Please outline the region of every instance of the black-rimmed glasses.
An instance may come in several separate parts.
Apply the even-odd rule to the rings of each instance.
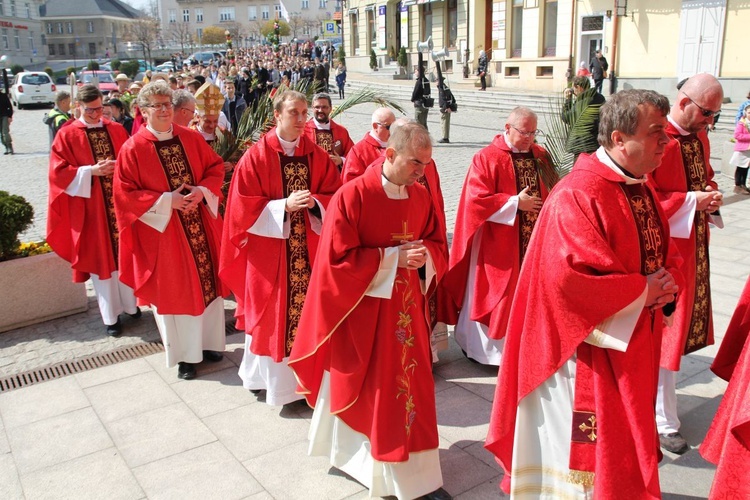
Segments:
[[[529,132],[525,132],[520,130],[516,127],[514,126],[510,126],[515,130],[521,135],[528,138],[531,137],[535,137],[541,134],[543,134],[543,131],[539,129]]]

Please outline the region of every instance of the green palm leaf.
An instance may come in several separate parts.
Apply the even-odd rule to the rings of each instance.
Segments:
[[[351,95],[338,105],[335,108],[330,115],[330,119],[334,118],[338,115],[360,104],[368,104],[373,103],[379,106],[392,108],[401,113],[405,113],[404,109],[397,103],[385,97],[379,92],[368,87],[357,93],[352,95]]]

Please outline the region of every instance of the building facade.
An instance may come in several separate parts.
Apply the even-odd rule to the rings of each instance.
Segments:
[[[8,56],[8,65],[16,64],[25,65],[42,63],[46,61],[46,53],[44,49],[45,40],[43,32],[40,10],[41,0],[0,0],[0,53]]]
[[[128,26],[143,14],[118,0],[48,0],[42,9],[43,17],[43,27],[46,39],[46,46],[49,59],[78,59],[85,60],[121,57],[128,57],[127,43],[124,39]]]

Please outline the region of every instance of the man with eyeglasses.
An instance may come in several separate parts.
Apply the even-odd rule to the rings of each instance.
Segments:
[[[103,118],[103,96],[97,86],[88,84],[81,87],[75,96],[80,117],[58,131],[51,148],[49,170],[49,205],[47,225],[47,241],[56,253],[71,264],[74,282],[84,282],[91,278],[107,335],[118,336],[123,332],[119,316],[123,312],[135,318],[141,316],[132,288],[120,281],[118,261],[120,231],[116,220],[113,198],[113,175],[116,159],[123,145],[128,139],[128,134],[122,125]]]
[[[237,165],[227,201],[221,256],[220,276],[237,298],[236,329],[247,333],[243,358],[239,371],[244,387],[256,393],[265,390],[266,404],[277,406],[288,404],[303,398],[296,391],[296,381],[286,362],[295,340],[299,320],[316,254],[322,224],[330,198],[341,185],[339,174],[328,155],[304,134],[308,108],[306,96],[299,92],[287,90],[278,94],[273,100],[275,126],[247,150]]]
[[[534,142],[537,131],[537,115],[527,107],[516,107],[510,114],[505,125],[505,132],[495,137],[492,143],[474,156],[465,180],[458,208],[453,242],[450,254],[450,268],[443,282],[455,305],[453,318],[447,318],[450,325],[455,323],[455,339],[468,358],[485,365],[500,366],[506,327],[521,265],[540,210],[550,191],[559,178],[548,151]]]
[[[222,219],[218,212],[224,173],[221,159],[198,133],[173,123],[172,91],[164,81],[156,81],[145,86],[138,96],[137,102],[145,117],[145,124],[126,144],[118,158],[115,174],[115,206],[121,231],[121,280],[133,287],[141,305],[150,305],[165,348],[167,367],[178,366],[177,378],[188,380],[197,377],[197,363],[220,361],[225,347],[224,298],[228,292],[218,276],[219,250],[222,228]]]
[[[183,127],[188,127],[193,123],[195,116],[196,104],[195,97],[187,89],[178,89],[172,93],[172,101],[174,113],[173,122],[174,123]]]
[[[354,144],[346,128],[332,121],[329,117],[333,109],[330,95],[326,93],[319,93],[314,95],[312,100],[313,116],[306,124],[305,135],[329,154],[331,159],[340,172],[343,170],[346,158]]]
[[[390,129],[396,118],[392,110],[386,107],[380,107],[373,112],[371,120],[371,128],[359,142],[354,145],[347,156],[347,160],[342,171],[342,181],[345,183],[361,176],[369,165],[382,156],[390,136]]]
[[[710,160],[710,148],[706,128],[720,110],[723,99],[723,88],[716,78],[708,74],[699,74],[689,78],[681,87],[668,115],[669,125],[667,131],[671,139],[665,150],[662,166],[652,175],[651,181],[658,194],[660,204],[669,218],[672,238],[684,260],[680,269],[685,277],[686,284],[679,297],[673,324],[665,330],[661,354],[656,420],[662,448],[672,453],[683,454],[690,446],[679,431],[680,423],[677,412],[676,375],[680,368],[682,356],[714,343],[709,264],[709,223],[723,227],[718,212],[723,203],[723,195],[718,190]]]

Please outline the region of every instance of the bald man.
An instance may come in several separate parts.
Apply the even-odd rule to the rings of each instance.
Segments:
[[[345,183],[358,177],[364,173],[367,167],[383,154],[390,136],[390,128],[396,119],[394,113],[390,108],[380,107],[373,112],[371,122],[371,128],[359,142],[353,146],[347,157],[347,161],[342,172],[342,182]]]
[[[685,279],[685,284],[678,298],[673,324],[665,330],[661,352],[656,418],[662,448],[673,453],[682,454],[690,448],[679,431],[680,423],[677,413],[675,383],[682,356],[713,344],[713,328],[709,268],[709,222],[723,228],[718,212],[724,197],[718,190],[710,162],[710,151],[706,128],[720,111],[723,98],[723,89],[717,79],[707,74],[699,74],[689,78],[680,89],[668,116],[670,140],[665,149],[661,167],[654,172],[651,179],[661,205],[669,219],[671,236],[684,261],[680,269]]]

